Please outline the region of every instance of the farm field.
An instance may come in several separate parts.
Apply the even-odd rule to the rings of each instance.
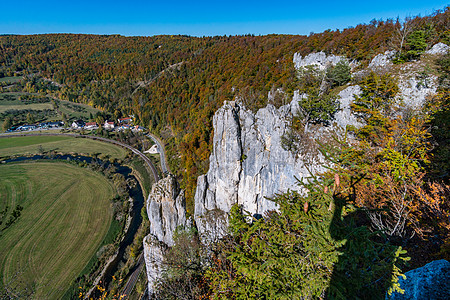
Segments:
[[[57,100],[57,101],[59,108],[58,108],[61,113],[65,113],[67,115],[68,119],[80,119],[88,120],[92,114],[93,117],[99,110],[90,106],[85,104],[81,104],[63,100]]]
[[[52,110],[53,108],[52,104],[50,103],[37,103],[35,104],[29,104],[25,105],[20,104],[14,105],[15,104],[9,105],[0,105],[0,114],[5,112],[9,110],[43,110],[47,109]]]
[[[11,77],[4,77],[0,78],[0,82],[5,82],[9,84],[16,83],[22,80],[24,78],[21,76],[15,76]]]
[[[112,218],[110,200],[115,194],[115,190],[111,183],[103,176],[90,170],[63,163],[45,162],[28,163],[0,165],[0,172],[2,179],[0,183],[0,212],[8,206],[6,214],[2,219],[0,238],[0,287],[6,287],[20,298],[26,298],[31,291],[35,299],[60,299],[74,278],[79,274],[94,254],[107,232]],[[11,218],[12,212],[19,204],[22,208],[20,216],[6,228],[6,220]]]
[[[34,154],[39,154],[40,151],[53,151],[65,153],[70,153],[75,152],[79,154],[93,154],[97,153],[107,155],[112,158],[123,159],[126,154],[126,150],[118,146],[107,143],[84,138],[77,138],[65,136],[25,136],[23,137],[18,137],[0,138],[0,157],[4,156]]]
[[[99,110],[88,105],[55,99],[34,93],[14,92],[4,92],[0,94],[0,121],[1,121],[8,116],[15,120],[15,123],[25,123],[27,114],[30,113],[34,118],[35,122],[40,122],[62,120],[62,114],[65,114],[68,120],[72,120],[81,119],[88,120],[99,112]]]

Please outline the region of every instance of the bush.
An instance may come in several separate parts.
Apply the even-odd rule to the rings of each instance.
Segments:
[[[351,69],[347,61],[343,59],[342,59],[334,66],[332,66],[327,69],[327,77],[330,82],[332,86],[341,86],[345,84],[350,81],[351,77]]]

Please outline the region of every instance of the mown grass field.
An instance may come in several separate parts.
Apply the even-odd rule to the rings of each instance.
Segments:
[[[77,103],[72,102],[63,100],[58,101],[59,105],[59,109],[62,113],[66,114],[69,119],[74,118],[78,119],[80,118],[85,120],[89,119],[92,114],[93,118],[99,110],[88,105]]]
[[[0,288],[6,287],[20,298],[27,298],[26,293],[32,290],[34,299],[59,299],[95,253],[107,232],[112,218],[110,199],[115,195],[115,190],[111,183],[103,176],[90,170],[63,163],[45,162],[34,162],[30,163],[0,165],[0,212],[9,206],[7,215],[1,219],[9,218],[12,209],[20,204],[23,208],[21,214],[15,222],[5,229],[5,222],[0,226],[2,230],[0,238]]]
[[[4,77],[0,78],[0,82],[5,82],[11,84],[16,83],[22,80],[24,78],[20,76],[15,76],[13,77]]]
[[[118,146],[107,143],[84,138],[78,138],[63,136],[26,136],[22,137],[16,137],[0,138],[0,157],[15,155],[38,154],[42,151],[54,151],[64,153],[93,154],[97,153],[103,155],[107,155],[112,158],[123,159],[126,154],[126,150]]]
[[[99,110],[88,105],[55,99],[53,100],[48,97],[34,93],[14,92],[4,92],[0,94],[0,122],[8,115],[13,118],[16,117],[20,114],[27,114],[30,112],[35,115],[35,119],[40,122],[47,121],[62,120],[62,114],[65,114],[68,120],[82,119],[86,121],[95,116],[100,110]],[[42,103],[32,103],[33,101],[22,99],[27,97],[33,97],[39,99],[47,99]],[[51,114],[43,117],[38,115],[39,111],[43,111],[46,110],[50,110]],[[56,101],[57,107],[53,106]]]
[[[51,110],[54,108],[53,107],[51,103],[37,103],[33,104],[29,104],[25,105],[20,104],[14,105],[0,105],[0,113],[7,112],[5,111],[12,110],[43,110],[47,109]]]

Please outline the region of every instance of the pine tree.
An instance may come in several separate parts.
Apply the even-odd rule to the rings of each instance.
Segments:
[[[406,44],[408,49],[406,53],[406,56],[407,60],[413,60],[419,58],[422,53],[426,50],[427,46],[425,32],[422,30],[416,30],[409,35],[407,39],[407,43]]]
[[[328,68],[327,71],[327,77],[329,81],[331,81],[332,86],[341,86],[350,81],[351,77],[351,69],[349,65],[347,60],[343,59],[341,59],[336,65]]]

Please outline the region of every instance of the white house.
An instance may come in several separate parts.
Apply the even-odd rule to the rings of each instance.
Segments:
[[[110,121],[106,120],[103,127],[107,130],[113,130],[115,127],[115,125],[113,121]]]
[[[75,122],[74,120],[71,126],[75,129],[80,129],[84,127],[85,126],[85,122],[81,120],[76,120]]]
[[[90,130],[97,129],[98,127],[97,123],[95,122],[89,122],[85,124],[85,128],[86,130]]]

